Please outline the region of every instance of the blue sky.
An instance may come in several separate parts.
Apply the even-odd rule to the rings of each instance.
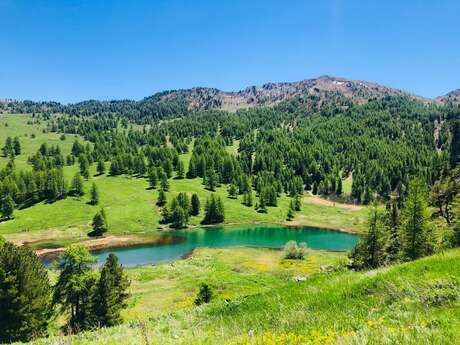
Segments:
[[[294,81],[326,74],[376,82],[410,91],[428,97],[434,97],[460,87],[460,0],[392,1],[317,0],[313,1],[262,1],[240,0],[222,1],[104,0],[82,1],[0,0],[0,98],[8,98],[72,102],[88,99],[140,99],[161,90],[204,86],[215,87],[229,91],[273,81]]]

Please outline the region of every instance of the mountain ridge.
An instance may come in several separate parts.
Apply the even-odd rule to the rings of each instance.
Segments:
[[[182,113],[211,109],[228,111],[232,112],[243,108],[249,108],[257,106],[274,106],[284,101],[288,101],[297,97],[310,96],[325,100],[332,94],[338,95],[356,104],[363,104],[374,98],[382,98],[388,96],[405,96],[426,103],[445,104],[449,102],[460,103],[460,89],[454,90],[445,95],[430,99],[399,89],[385,86],[377,83],[361,80],[356,80],[324,75],[317,78],[306,79],[292,82],[271,82],[256,86],[250,86],[238,91],[224,91],[216,88],[199,86],[186,89],[182,89],[161,91],[137,101],[128,99],[118,100],[87,100],[65,105],[58,102],[41,102],[9,100],[0,100],[0,111],[20,111],[25,108],[25,112],[42,111],[81,113],[83,108],[88,106],[92,109],[89,113],[96,111],[112,111],[119,108],[124,111],[133,107],[158,108],[171,107],[173,112]]]

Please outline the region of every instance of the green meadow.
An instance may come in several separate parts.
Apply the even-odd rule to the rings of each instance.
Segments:
[[[36,342],[36,344],[140,344],[375,344],[446,344],[459,337],[459,322],[460,302],[458,298],[460,287],[460,250],[453,250],[412,262],[365,272],[351,272],[340,269],[343,255],[311,251],[305,261],[283,260],[280,252],[263,249],[240,248],[235,250],[223,249],[201,249],[188,259],[169,264],[128,269],[128,274],[132,282],[129,306],[124,315],[128,322],[117,327],[87,332],[65,339],[57,335]],[[210,304],[198,307],[192,304],[200,281],[207,281],[212,287],[216,295]],[[331,265],[331,272],[319,272],[322,265]],[[293,279],[300,276],[306,279]]]
[[[7,239],[18,243],[33,242],[36,248],[53,247],[86,240],[91,227],[92,216],[103,206],[107,214],[109,223],[109,235],[132,235],[151,238],[157,237],[161,217],[156,202],[159,190],[149,190],[147,179],[142,177],[97,175],[93,163],[90,180],[85,181],[86,194],[82,197],[71,197],[51,203],[43,202],[28,208],[14,211],[14,219],[0,223],[0,234]],[[286,222],[286,216],[290,199],[284,194],[279,198],[277,207],[268,207],[268,213],[258,213],[254,208],[242,205],[242,195],[235,199],[230,199],[225,186],[221,186],[215,191],[224,199],[225,213],[225,224],[264,223],[302,225],[362,232],[365,228],[366,209],[362,208],[356,209],[349,209],[331,205],[322,205],[308,202],[308,197],[305,199],[302,210],[292,222]],[[83,143],[83,139],[73,135],[67,135],[65,140],[61,140],[59,134],[43,132],[46,127],[44,121],[38,122],[28,115],[0,115],[0,143],[4,143],[8,136],[19,136],[22,148],[21,154],[16,158],[15,163],[19,169],[32,169],[27,163],[27,157],[36,153],[42,143],[49,145],[59,145],[64,156],[70,153],[72,144],[77,137]],[[211,192],[205,189],[200,178],[190,179],[172,179],[170,181],[170,190],[166,193],[168,201],[178,192],[197,193],[203,206]],[[90,186],[93,182],[97,185],[100,195],[99,205],[93,206],[88,203]],[[78,170],[78,165],[63,168],[68,182]],[[199,226],[204,213],[190,219],[190,226]],[[190,152],[180,156],[187,170]],[[233,145],[228,147],[229,152],[237,153],[238,142],[234,141]],[[6,158],[0,157],[0,167],[8,163]]]

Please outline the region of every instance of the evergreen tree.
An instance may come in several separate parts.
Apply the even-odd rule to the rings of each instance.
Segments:
[[[293,207],[294,211],[299,212],[297,211],[301,211],[302,201],[301,202],[301,197],[298,195],[296,195],[293,200]]]
[[[460,121],[454,121],[453,125],[452,126],[452,136],[450,150],[450,163],[452,168],[455,167],[458,161],[460,152]]]
[[[312,190],[312,194],[315,195],[319,194],[318,193],[318,186],[316,182],[317,181],[313,182]]]
[[[99,160],[97,164],[97,171],[99,175],[101,175],[105,173],[105,164],[103,160]]]
[[[13,218],[14,208],[15,205],[13,199],[9,194],[0,201],[0,208],[1,214],[3,219],[9,219]]]
[[[3,146],[2,150],[4,157],[8,157],[14,155],[13,141],[11,137],[7,137],[4,147]]]
[[[295,212],[293,202],[291,199],[289,206],[287,214],[287,219],[288,221],[292,220],[295,216]]]
[[[85,179],[89,179],[89,163],[88,159],[86,155],[81,155],[79,158],[80,169],[80,173]]]
[[[93,217],[92,224],[93,230],[87,235],[92,236],[100,236],[104,234],[104,233],[108,231],[108,227],[107,218],[104,209],[102,209]]]
[[[18,136],[17,138],[16,136],[13,141],[13,147],[14,155],[16,155],[16,156],[21,154],[21,146],[19,140]]]
[[[176,178],[179,179],[183,179],[185,176],[185,172],[184,163],[180,160],[179,159],[177,166],[177,171]]]
[[[207,189],[214,192],[218,184],[218,178],[216,172],[215,173],[214,169],[208,169],[204,178],[204,184]]]
[[[187,226],[188,220],[188,214],[184,209],[184,208],[180,206],[177,200],[178,199],[173,199],[173,201],[170,209],[169,220],[172,224],[171,223],[171,227],[176,228],[183,228]],[[168,221],[167,219],[166,222]]]
[[[197,296],[195,300],[195,305],[199,305],[203,304],[208,303],[211,301],[212,297],[213,296],[212,291],[208,284],[204,283],[202,283],[200,287],[200,289]]]
[[[168,178],[166,174],[163,174],[161,178],[161,190],[164,191],[168,191],[169,189],[169,183]]]
[[[165,205],[167,201],[166,200],[166,195],[162,188],[161,190],[160,188],[159,192],[158,197],[156,204],[157,206],[161,207]]]
[[[222,202],[219,196],[214,194],[211,194],[211,195],[207,200],[205,208],[205,216],[203,220],[203,224],[223,223],[225,217],[224,212],[224,207]]]
[[[0,245],[0,304],[1,308],[0,317],[0,343],[7,343],[21,341],[27,342],[37,337],[46,335],[48,323],[52,314],[52,303],[51,299],[52,289],[49,280],[47,271],[42,262],[31,250],[24,246],[19,247],[11,243],[7,242]]]
[[[265,195],[261,193],[259,196],[259,202],[257,206],[257,208],[258,212],[263,213],[267,213],[266,202]]]
[[[343,192],[342,179],[339,177],[337,180],[336,193],[338,196],[342,195]]]
[[[192,216],[196,216],[199,214],[200,210],[200,201],[198,195],[195,193],[194,193],[191,198],[191,209],[190,213]]]
[[[186,192],[180,192],[177,196],[176,198],[179,205],[180,206],[187,212],[187,216],[190,212],[191,206],[190,200]]]
[[[387,252],[389,261],[394,262],[399,259],[400,241],[399,227],[400,223],[399,216],[399,212],[396,200],[392,200],[391,204],[387,204],[386,226],[388,235]]]
[[[53,300],[55,304],[59,304],[64,314],[69,314],[70,318],[68,324],[73,333],[90,328],[94,323],[94,316],[93,311],[92,298],[96,281],[95,272],[91,269],[91,265],[97,261],[91,255],[88,250],[84,245],[72,245],[66,249],[58,264],[59,275],[58,280],[54,288]]]
[[[429,254],[433,252],[432,231],[429,221],[429,215],[427,201],[427,188],[425,183],[421,179],[417,178],[409,183],[408,195],[406,199],[402,213],[401,235],[401,251],[404,259],[413,260]]]
[[[172,177],[173,167],[173,165],[170,159],[165,159],[163,163],[163,169],[168,179]]]
[[[93,182],[90,193],[91,197],[90,203],[93,205],[97,205],[99,202],[99,194],[98,190],[97,185]]]
[[[368,232],[362,240],[355,246],[350,254],[350,257],[352,261],[352,267],[358,269],[372,269],[383,265],[386,261],[386,251],[387,239],[384,230],[384,224],[383,217],[375,204],[369,209],[368,226]]]
[[[84,194],[84,184],[83,179],[80,173],[78,172],[77,172],[72,179],[70,189],[71,187],[71,193],[76,196],[83,196]]]
[[[228,197],[232,199],[236,199],[238,194],[238,190],[236,185],[232,183],[229,185],[228,192]]]
[[[157,168],[151,167],[148,170],[148,175],[149,185],[151,189],[155,189],[158,182],[158,175],[156,169]]]
[[[128,296],[127,290],[130,284],[128,279],[124,272],[122,267],[118,262],[117,256],[111,253],[107,258],[101,270],[100,277],[97,283],[94,291],[93,300],[94,314],[98,325],[104,327],[109,327],[121,323],[121,318],[120,314],[121,310],[127,306],[126,300]]]
[[[252,190],[248,190],[244,195],[243,200],[243,204],[249,207],[252,207],[253,203],[253,201]]]
[[[118,159],[114,159],[111,163],[109,171],[110,175],[115,176],[120,175],[122,172],[120,161]]]

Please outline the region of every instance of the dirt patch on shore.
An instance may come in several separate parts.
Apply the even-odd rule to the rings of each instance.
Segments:
[[[146,243],[144,239],[133,237],[109,236],[105,237],[83,241],[80,243],[84,245],[90,250],[98,250],[107,248],[128,246],[129,245],[134,245],[140,243]],[[65,249],[63,246],[58,248],[47,248],[43,249],[35,250],[35,253],[40,257],[55,257],[61,254]]]
[[[308,195],[303,198],[304,203],[324,206],[335,207],[354,211],[358,211],[362,209],[364,207],[359,205],[342,203],[331,200],[325,199],[318,196],[312,195]]]

